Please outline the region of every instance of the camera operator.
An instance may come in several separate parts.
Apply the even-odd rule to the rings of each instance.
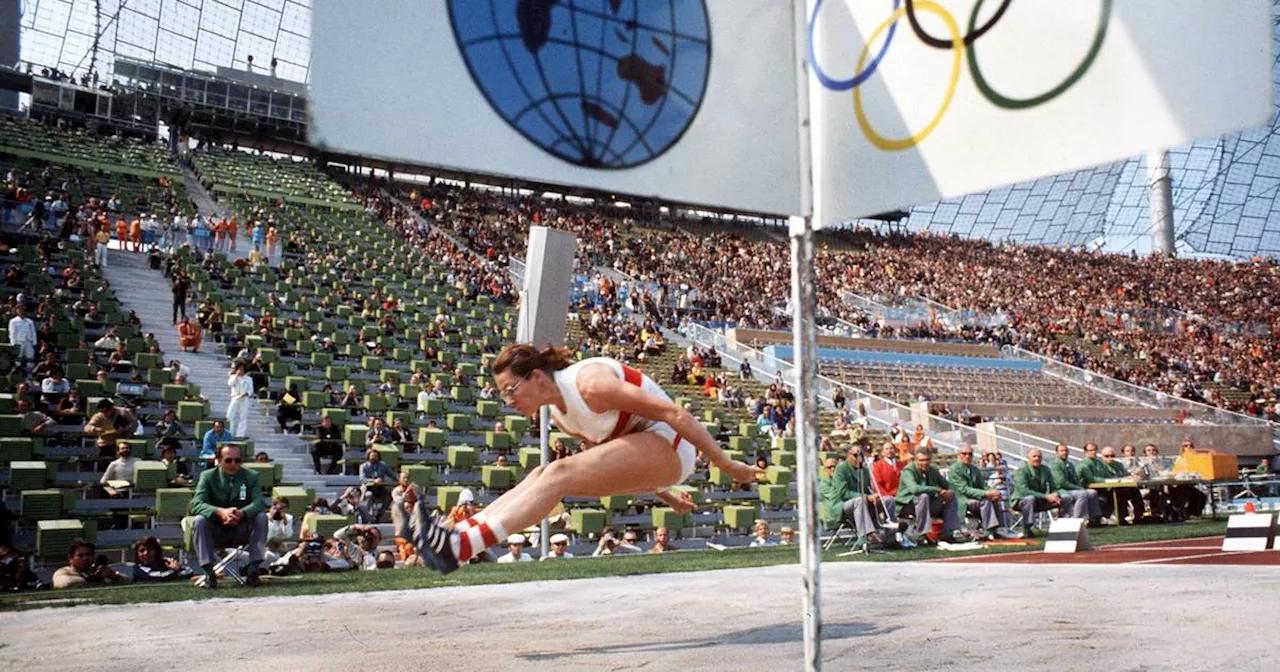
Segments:
[[[275,498],[268,512],[267,546],[270,552],[278,553],[283,546],[297,537],[294,517],[287,510],[289,504],[287,498]]]
[[[52,577],[53,587],[57,589],[80,587],[91,585],[115,585],[125,581],[124,577],[112,570],[105,555],[96,555],[96,546],[90,542],[76,541],[71,544],[68,553],[68,565],[57,570]]]
[[[631,553],[640,553],[643,551],[637,545],[638,538],[636,533],[628,530],[619,541],[617,529],[611,526],[604,529],[598,544],[597,549],[593,552],[592,557],[619,555]]]

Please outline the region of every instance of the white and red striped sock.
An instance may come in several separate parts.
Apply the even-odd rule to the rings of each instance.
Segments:
[[[464,527],[461,523],[455,527],[456,534],[450,535],[455,557],[459,563],[465,563],[488,548],[500,544],[507,536],[505,529],[500,523],[481,518],[477,515],[462,522],[471,523]]]

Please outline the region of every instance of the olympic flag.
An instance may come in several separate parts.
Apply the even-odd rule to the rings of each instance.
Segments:
[[[387,159],[760,213],[794,214],[804,208],[801,181],[798,37],[792,0],[367,0],[314,3],[310,130],[313,143],[325,148]]]
[[[1270,1],[1266,0],[888,0],[808,0],[815,211],[822,225],[1077,169],[1266,123],[1272,110]]]

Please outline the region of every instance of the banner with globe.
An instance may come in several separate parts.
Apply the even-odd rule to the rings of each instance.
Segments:
[[[788,0],[371,0],[357,3],[323,2],[314,6],[311,99],[313,143],[332,149],[416,163],[764,213],[793,214],[802,210],[797,77],[795,4]]]
[[[807,0],[815,211],[828,224],[1081,168],[1267,123],[1271,108],[1271,12],[1266,0]]]

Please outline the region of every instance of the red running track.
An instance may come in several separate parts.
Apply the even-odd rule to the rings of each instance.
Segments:
[[[1028,564],[1107,564],[1214,565],[1280,565],[1280,550],[1221,552],[1223,536],[1139,542],[1104,546],[1094,551],[1069,554],[1045,553],[1039,550],[1022,552],[938,559],[937,562]]]

